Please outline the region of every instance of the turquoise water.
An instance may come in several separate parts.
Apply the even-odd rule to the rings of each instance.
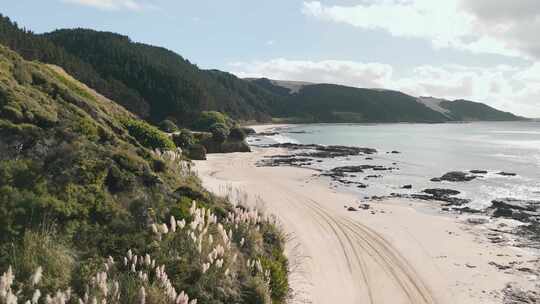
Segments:
[[[281,134],[267,139],[282,142],[291,141],[305,144],[342,145],[376,148],[379,152],[372,161],[365,160],[365,156],[333,159],[325,159],[322,163],[316,164],[317,168],[328,169],[338,166],[348,165],[371,164],[390,166],[395,162],[401,170],[384,173],[382,178],[364,181],[364,175],[374,174],[368,172],[355,178],[370,185],[365,189],[356,189],[359,196],[388,195],[393,192],[404,193],[417,193],[426,188],[449,188],[462,191],[461,197],[472,199],[471,207],[482,208],[490,205],[491,200],[506,197],[525,199],[540,199],[540,122],[479,122],[477,123],[445,124],[331,124],[299,125],[283,130]],[[468,171],[474,169],[481,169],[490,171],[485,177],[463,183],[436,183],[428,181],[434,177],[438,177],[449,171]],[[501,171],[517,173],[517,177],[506,177],[495,174]],[[413,184],[413,189],[409,191],[400,189],[404,184]],[[393,150],[398,150],[402,154],[388,154]]]

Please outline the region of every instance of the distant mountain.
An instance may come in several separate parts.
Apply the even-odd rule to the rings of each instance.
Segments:
[[[447,100],[440,103],[440,106],[450,111],[450,114],[453,120],[466,121],[512,121],[525,120],[524,117],[517,116],[509,112],[504,112],[491,107],[485,104],[461,99],[452,101]]]
[[[307,121],[330,122],[435,122],[458,121],[508,121],[525,120],[525,118],[506,112],[501,111],[484,104],[465,100],[457,100],[453,101],[430,97],[415,97],[396,91],[380,89],[368,89],[329,84],[317,84],[305,82],[284,81],[261,78],[257,79],[246,79],[288,100],[273,114],[280,116],[293,116]]]

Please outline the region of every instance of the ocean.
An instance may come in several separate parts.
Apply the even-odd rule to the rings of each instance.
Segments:
[[[374,172],[361,173],[348,179],[368,184],[367,188],[361,189],[351,186],[349,190],[356,192],[360,199],[375,196],[385,196],[394,193],[410,194],[419,193],[426,188],[446,188],[460,191],[459,197],[471,199],[469,207],[479,209],[489,207],[493,199],[510,198],[529,200],[540,200],[540,122],[475,122],[471,123],[426,124],[321,124],[295,125],[280,130],[280,134],[266,137],[261,141],[256,142],[250,139],[251,144],[260,144],[292,142],[303,144],[339,145],[374,148],[378,150],[377,154],[371,156],[373,160],[365,160],[366,156],[358,156],[328,159],[324,159],[319,163],[315,163],[310,167],[326,170],[341,166],[366,164],[398,167],[399,170],[380,173],[382,177],[365,179]],[[439,177],[450,171],[469,171],[486,169],[489,173],[469,182],[431,182],[430,178]],[[497,173],[502,171],[516,173],[516,176],[502,176]],[[404,184],[413,186],[411,190],[401,189]],[[388,153],[399,150],[399,154]]]

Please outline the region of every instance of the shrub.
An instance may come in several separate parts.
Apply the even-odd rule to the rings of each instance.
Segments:
[[[160,159],[157,159],[153,161],[153,165],[154,171],[159,172],[159,173],[166,172],[167,168],[167,166],[166,162]]]
[[[196,144],[192,145],[188,148],[187,155],[190,159],[195,160],[206,160],[206,156],[207,152],[206,148],[204,146],[200,144]]]
[[[234,140],[243,141],[247,136],[243,128],[241,128],[235,127],[230,130],[229,137],[230,138]]]
[[[154,149],[173,150],[175,146],[171,139],[168,136],[158,129],[141,120],[129,119],[123,122],[129,133],[132,136],[142,145],[147,148]]]
[[[223,124],[217,123],[213,125],[212,125],[209,130],[212,134],[212,139],[217,142],[222,143],[227,139],[229,135],[229,131],[227,127]]]
[[[163,120],[159,125],[159,127],[162,131],[170,133],[175,132],[179,129],[178,128],[176,124],[170,120]]]
[[[193,124],[194,129],[201,131],[209,131],[211,126],[215,124],[223,124],[228,128],[234,126],[234,121],[225,114],[220,112],[214,111],[203,111],[200,115],[197,121]]]
[[[177,147],[183,148],[187,148],[195,143],[195,138],[193,134],[190,130],[184,129],[180,130],[180,133],[173,135],[173,141]]]
[[[132,189],[135,182],[134,177],[130,174],[122,170],[115,166],[112,166],[109,170],[108,174],[105,181],[108,188],[110,192],[115,193],[130,190]]]

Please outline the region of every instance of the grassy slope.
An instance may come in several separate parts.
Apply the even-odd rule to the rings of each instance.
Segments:
[[[165,141],[155,129],[143,123],[136,126],[146,131],[132,134],[127,130],[138,119],[122,107],[91,90],[68,75],[60,68],[39,63],[25,61],[19,55],[0,45],[0,272],[5,271],[10,264],[15,266],[18,287],[22,286],[19,280],[28,279],[32,267],[43,266],[45,280],[40,287],[44,293],[70,287],[81,296],[84,291],[85,282],[100,269],[109,255],[118,260],[130,249],[140,256],[149,253],[156,257],[157,263],[166,265],[173,285],[179,290],[185,290],[204,303],[253,303],[254,298],[264,299],[271,295],[261,275],[247,268],[245,261],[249,258],[260,260],[271,273],[272,297],[279,303],[286,294],[286,262],[282,254],[283,239],[270,222],[259,222],[259,230],[247,224],[234,229],[234,241],[239,242],[241,236],[247,240],[242,248],[235,243],[227,253],[226,263],[232,263],[231,256],[236,253],[240,262],[230,269],[231,274],[227,276],[218,271],[202,274],[201,266],[212,245],[204,242],[201,253],[183,235],[165,236],[160,242],[156,240],[150,228],[150,224],[166,222],[172,214],[178,219],[192,220],[194,216],[187,211],[193,199],[216,215],[219,222],[228,227],[224,219],[228,212],[236,211],[226,202],[207,193],[201,186],[198,178],[190,172],[188,162],[162,157],[143,145],[150,143]],[[124,297],[113,303],[131,303],[134,290],[128,289]],[[210,234],[218,232],[209,224]],[[178,263],[177,258],[183,259],[185,263]]]
[[[446,109],[450,110],[450,114],[454,120],[461,121],[514,121],[525,120],[525,118],[515,115],[509,112],[504,112],[488,106],[484,104],[466,100],[457,100],[453,101],[445,101],[441,102],[440,106]]]

